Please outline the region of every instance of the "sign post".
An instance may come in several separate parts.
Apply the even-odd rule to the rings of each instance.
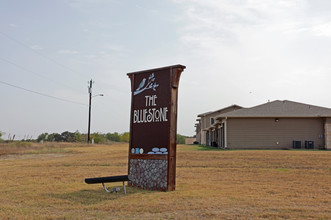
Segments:
[[[131,92],[132,96],[131,101],[130,136],[129,149],[129,166],[128,171],[130,180],[129,185],[149,190],[170,191],[175,190],[176,162],[176,146],[177,124],[177,106],[179,79],[182,72],[186,67],[182,65],[175,65],[166,67],[130,73],[127,74],[131,81]]]

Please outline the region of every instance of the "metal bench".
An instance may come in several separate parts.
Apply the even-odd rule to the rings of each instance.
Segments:
[[[128,177],[128,175],[122,175],[120,176],[114,176],[104,177],[90,178],[86,178],[85,181],[88,184],[95,184],[100,183],[102,184],[105,191],[108,192],[116,192],[119,190],[108,190],[105,185],[104,183],[113,182],[123,182],[123,187],[125,195],[126,193],[125,181],[130,181]]]

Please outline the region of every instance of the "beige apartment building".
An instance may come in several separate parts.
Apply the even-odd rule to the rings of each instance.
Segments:
[[[234,105],[238,108],[232,108],[228,107],[226,112],[211,112],[198,115],[197,136],[200,132],[200,143],[204,145],[233,149],[283,149],[296,148],[319,149],[331,149],[331,109],[290,101],[278,101],[270,102],[250,108],[244,108]],[[208,126],[208,119],[210,121]]]
[[[236,105],[232,105],[215,111],[212,111],[204,113],[198,115],[197,123],[195,124],[196,130],[196,140],[199,144],[211,146],[212,145],[210,137],[210,133],[209,131],[215,122],[215,117],[221,114],[237,110],[237,109],[241,109],[243,107]]]

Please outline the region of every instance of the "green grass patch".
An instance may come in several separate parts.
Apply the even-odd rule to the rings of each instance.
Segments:
[[[289,169],[283,168],[279,168],[275,170],[280,171],[285,171],[285,172],[289,171]]]
[[[216,147],[212,147],[203,145],[183,145],[186,147],[182,147],[181,150],[186,151],[221,151],[225,149],[220,149]]]

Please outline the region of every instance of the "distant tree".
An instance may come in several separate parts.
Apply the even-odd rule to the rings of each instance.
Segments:
[[[87,134],[82,134],[78,131],[73,132],[65,131],[60,134],[58,133],[53,133],[49,134],[47,133],[43,133],[38,136],[37,141],[45,141],[54,142],[52,141],[59,142],[86,142],[87,140]],[[98,144],[101,143],[110,143],[111,141],[120,142],[129,142],[130,137],[130,133],[129,132],[125,132],[120,134],[116,132],[112,133],[108,133],[104,134],[100,133],[96,132],[98,133],[92,133],[90,137],[94,139],[94,143]]]
[[[120,141],[123,142],[129,142],[130,138],[130,133],[129,132],[125,132],[121,134],[120,135]]]
[[[105,135],[106,139],[107,139],[111,141],[119,142],[120,140],[120,135],[116,132],[114,133],[108,133]]]
[[[43,133],[39,135],[37,139],[38,142],[42,141],[46,141],[48,136],[48,133]]]
[[[88,135],[86,134],[80,134],[80,142],[85,142],[86,143],[88,139]]]
[[[84,142],[84,138],[82,134],[79,134],[81,133],[77,130],[74,134],[74,140],[72,141],[77,142]]]
[[[62,140],[62,141],[67,142],[74,142],[74,138],[75,134],[71,132],[67,131],[66,131],[62,133],[61,132]]]
[[[47,137],[46,141],[51,142],[55,141],[55,139],[54,134],[56,133],[51,133],[53,134],[49,134]]]
[[[63,139],[62,135],[61,135],[57,133],[53,133],[54,135],[54,140],[55,142],[59,142],[63,141]]]
[[[0,141],[1,143],[3,140],[1,137],[3,137],[1,136],[5,134],[5,133],[0,131]]]
[[[185,144],[185,142],[186,136],[185,136],[178,134],[177,135],[177,144]]]
[[[106,139],[103,134],[99,133],[95,133],[91,134],[91,135],[94,140],[94,143],[98,144],[102,143],[105,143],[106,141]]]

